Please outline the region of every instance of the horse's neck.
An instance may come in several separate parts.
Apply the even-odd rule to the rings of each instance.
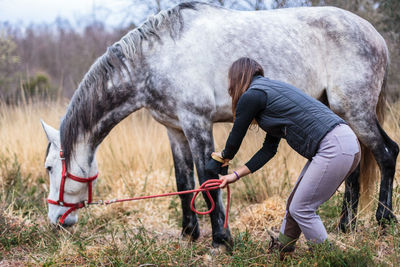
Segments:
[[[67,112],[60,129],[63,146],[65,146],[67,159],[71,159],[72,154],[76,149],[80,142],[88,144],[90,149],[84,148],[89,151],[95,151],[97,147],[108,134],[114,126],[130,114],[144,106],[144,96],[143,89],[145,76],[137,74],[143,68],[139,66],[140,62],[134,67],[125,65],[118,70],[114,67],[106,70],[107,66],[101,61],[110,60],[109,58],[101,58],[96,65],[93,66],[86,76],[80,87],[74,95],[71,101]]]
[[[96,147],[108,134],[112,128],[129,115],[135,111],[143,107],[145,102],[144,89],[139,85],[144,84],[142,77],[137,76],[133,79],[127,76],[132,74],[124,74],[116,74],[114,78],[114,82],[108,80],[108,88],[105,93],[106,95],[100,98],[96,99],[96,106],[98,107],[95,111],[97,115],[93,116],[97,119],[92,131],[92,141]]]

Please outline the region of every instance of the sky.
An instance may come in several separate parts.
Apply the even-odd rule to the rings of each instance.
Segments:
[[[78,23],[84,23],[91,20],[95,17],[101,20],[108,26],[117,26],[124,22],[121,14],[129,8],[132,15],[139,18],[139,20],[143,20],[146,12],[145,6],[146,0],[142,1],[143,5],[130,6],[133,1],[125,0],[0,0],[0,22],[8,22],[12,24],[17,24],[26,26],[32,23],[38,24],[43,23],[53,23],[58,17],[67,18],[74,26]]]
[[[40,24],[44,23],[49,24],[53,23],[58,18],[67,19],[73,27],[83,27],[95,19],[102,21],[107,27],[113,27],[126,26],[132,22],[138,25],[145,20],[147,16],[155,13],[155,0],[0,0],[0,23],[6,22],[23,27],[32,24]],[[246,3],[252,3],[256,0],[225,0],[226,6],[228,7],[235,3],[240,4],[246,9]],[[164,9],[172,6],[179,0],[161,0],[161,8]],[[263,4],[267,6],[271,4],[272,0],[263,0]],[[152,6],[149,10],[149,5]]]

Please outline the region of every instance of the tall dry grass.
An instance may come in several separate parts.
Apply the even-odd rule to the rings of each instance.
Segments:
[[[100,176],[94,197],[107,199],[121,197],[162,193],[176,190],[173,165],[169,142],[165,128],[154,120],[144,109],[132,115],[116,126],[100,146],[98,153],[98,161]],[[263,225],[278,226],[283,215],[284,201],[306,161],[282,141],[277,154],[269,163],[260,170],[232,186],[233,191],[232,226],[243,226],[242,220],[248,222],[257,221]],[[44,158],[47,141],[40,124],[40,119],[57,128],[67,106],[67,102],[42,102],[38,103],[29,103],[19,106],[0,106],[0,155],[4,158],[16,158],[21,165],[22,176],[27,184],[36,184],[38,177],[45,177]],[[120,204],[106,208],[100,207],[92,209],[95,215],[107,214],[118,217],[118,212],[134,211],[129,215],[129,222],[150,224],[162,228],[179,229],[179,220],[175,218],[180,216],[180,204],[177,198],[163,199]],[[238,154],[233,161],[231,168],[244,164],[262,145],[265,134],[262,130],[255,128],[249,130]],[[395,141],[399,143],[400,124],[400,105],[395,105],[388,108],[387,122],[384,127]],[[222,149],[231,128],[231,124],[219,123],[214,126],[214,137],[217,151]],[[0,187],[6,183],[4,176],[0,174]],[[400,203],[394,203],[396,214]],[[264,224],[262,218],[269,218]],[[399,177],[397,169],[396,180]],[[376,205],[377,193],[374,199]],[[253,203],[254,207],[247,207]]]

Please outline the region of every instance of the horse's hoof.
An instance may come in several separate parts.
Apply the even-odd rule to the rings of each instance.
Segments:
[[[224,245],[219,245],[215,247],[214,248],[214,244],[213,246],[210,250],[210,255],[214,257],[220,255],[227,254],[231,254],[232,251],[230,247],[228,249],[228,246]]]
[[[385,227],[389,224],[392,223],[397,223],[398,221],[395,215],[389,210],[385,208],[381,209],[378,208],[378,210],[376,214],[376,219],[378,223],[380,226]]]
[[[226,254],[230,254],[232,253],[233,245],[233,241],[231,237],[229,236],[222,242],[217,242],[213,241],[212,244],[212,250],[215,250],[215,252],[219,252],[220,254],[222,253]]]
[[[350,231],[352,231],[356,230],[356,227],[355,218],[354,221],[351,223],[348,222],[348,220],[342,220],[339,222],[338,229],[339,230],[343,233],[347,233],[350,228]]]
[[[212,247],[220,250],[224,250],[224,253],[228,253],[232,252],[233,246],[233,240],[230,233],[229,229],[224,229],[223,231],[216,233],[213,234],[213,236]]]

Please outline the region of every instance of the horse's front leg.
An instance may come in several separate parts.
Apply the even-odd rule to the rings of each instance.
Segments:
[[[190,190],[194,189],[195,186],[192,156],[188,142],[182,131],[172,128],[167,128],[167,130],[170,141],[174,163],[176,182],[178,191]],[[197,215],[191,210],[190,205],[193,194],[185,194],[180,196],[183,215],[182,220],[182,236],[189,236],[192,240],[196,240],[200,234]]]
[[[202,117],[195,117],[190,120],[190,122],[186,120],[184,131],[189,143],[195,163],[200,184],[201,184],[210,179],[218,179],[218,176],[214,177],[208,177],[206,174],[205,166],[210,157],[211,154],[214,150],[212,131],[212,122]],[[225,213],[225,209],[223,203],[222,204],[221,190],[214,190],[210,192],[215,204],[215,209],[210,214],[212,229],[212,234],[213,240],[212,245],[216,248],[222,246],[229,250],[232,248],[232,240],[229,228],[225,229],[224,227]],[[203,195],[207,203],[208,208],[210,208],[211,204],[204,192]]]

